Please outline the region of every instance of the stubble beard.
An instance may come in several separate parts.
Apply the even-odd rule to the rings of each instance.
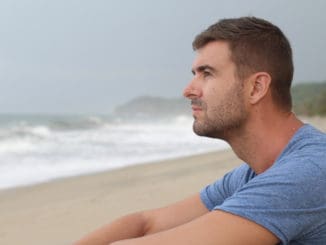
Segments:
[[[220,104],[214,106],[210,109],[207,104],[201,101],[203,116],[200,118],[195,116],[194,119],[193,130],[197,135],[202,136],[213,138],[217,138],[221,139],[228,140],[228,137],[238,131],[242,128],[247,117],[247,113],[245,109],[243,96],[242,89],[238,88],[230,89],[228,93],[225,94],[221,100]]]

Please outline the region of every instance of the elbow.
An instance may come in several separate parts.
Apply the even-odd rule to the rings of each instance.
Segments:
[[[155,222],[155,216],[150,212],[152,211],[146,211],[141,213],[142,219],[142,226],[143,230],[142,231],[142,236],[144,236],[158,232],[159,230],[157,226],[157,222]]]
[[[152,223],[149,215],[148,215],[146,211],[139,213],[140,217],[142,230],[141,231],[141,236],[144,236],[151,233],[152,227],[152,225],[153,221]],[[114,245],[116,245],[115,243]]]

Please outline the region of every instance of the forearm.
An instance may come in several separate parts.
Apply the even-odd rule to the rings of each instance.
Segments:
[[[145,217],[140,213],[135,213],[123,217],[116,220],[111,223],[100,228],[94,231],[80,240],[73,244],[75,245],[107,245],[115,241],[139,237],[144,235],[146,227]]]
[[[138,238],[123,240],[111,243],[110,245],[171,245],[199,245],[197,244],[214,245],[219,244],[236,245],[240,244],[247,245],[270,245],[279,244],[279,239],[274,234],[264,227],[252,221],[236,215],[222,211],[218,210],[208,213],[191,221],[173,228],[146,236]]]
[[[150,234],[152,234],[176,227],[186,223],[208,212],[207,208],[202,204],[199,194],[197,194],[169,206],[157,209],[149,210],[125,216],[93,232],[73,245],[107,245],[114,242],[134,238],[138,238]]]

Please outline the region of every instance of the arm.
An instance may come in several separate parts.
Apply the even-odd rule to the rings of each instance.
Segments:
[[[155,233],[176,227],[188,222],[208,212],[208,211],[200,199],[199,193],[184,200],[163,208],[145,211],[132,214],[123,217],[116,220],[111,223],[100,228],[91,233],[75,243],[74,245],[106,245],[119,240],[141,237],[146,235]]]
[[[259,244],[270,245],[276,244],[280,241],[275,235],[263,227],[253,222],[241,217],[222,211],[212,211],[190,222],[172,229],[150,235],[142,238],[120,241],[112,243],[112,245],[164,245],[168,244],[175,245],[195,245],[199,244],[212,245],[218,244],[235,245],[239,244],[248,245],[261,245]]]

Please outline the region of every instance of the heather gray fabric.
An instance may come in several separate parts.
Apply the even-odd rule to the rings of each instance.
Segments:
[[[289,143],[275,162],[272,167],[257,176],[248,165],[244,164],[227,174],[221,179],[203,189],[200,194],[203,202],[209,210],[221,210],[238,215],[262,225],[273,233],[281,240],[281,244],[303,244],[326,245],[326,135],[311,126],[306,124],[298,130]]]

